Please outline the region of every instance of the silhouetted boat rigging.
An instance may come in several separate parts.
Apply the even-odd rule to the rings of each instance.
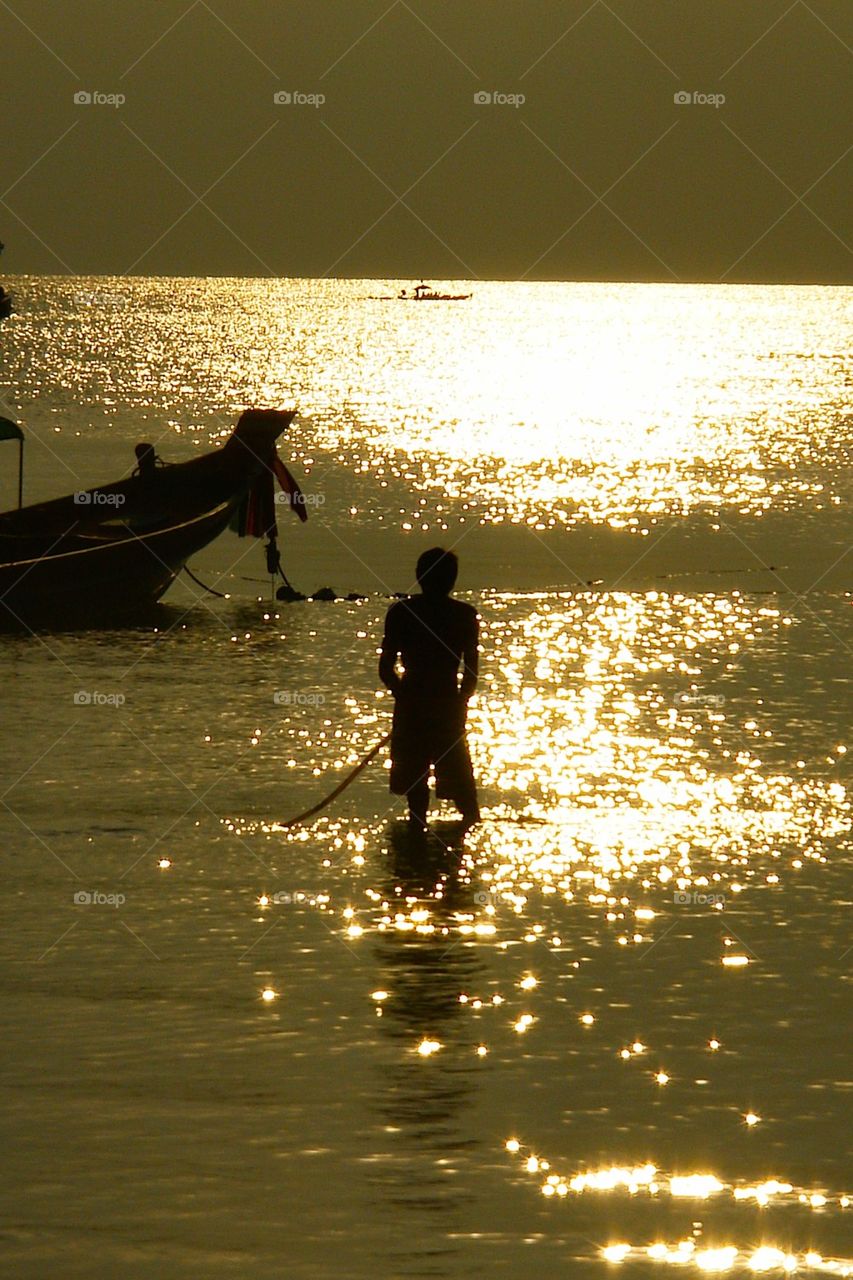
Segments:
[[[17,439],[20,448],[19,509],[0,514],[0,620],[7,624],[34,620],[111,619],[139,611],[162,597],[190,557],[216,538],[229,525],[241,536],[267,537],[267,567],[271,575],[280,572],[273,479],[277,478],[301,520],[306,518],[305,504],[296,482],[276,454],[276,440],[293,420],[296,411],[252,410],[244,412],[224,446],[187,462],[163,466],[150,444],[139,445],[136,450],[139,466],[130,478],[46,502],[20,508],[24,435],[16,424],[0,418],[0,440]]]

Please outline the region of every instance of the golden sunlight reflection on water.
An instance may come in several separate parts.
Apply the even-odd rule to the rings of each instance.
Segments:
[[[475,508],[482,524],[523,524],[539,530],[591,521],[646,534],[661,518],[701,508],[756,514],[802,504],[838,505],[842,498],[812,471],[817,462],[831,459],[844,406],[840,386],[811,387],[811,380],[842,369],[840,352],[817,365],[788,350],[777,353],[780,319],[766,292],[755,298],[757,312],[735,318],[722,291],[699,287],[689,295],[662,287],[632,292],[628,310],[623,286],[490,286],[482,288],[474,307],[436,317],[398,316],[347,298],[344,289],[324,316],[339,352],[350,356],[337,375],[341,394],[333,427],[324,403],[303,401],[304,412],[318,419],[311,439],[329,448],[340,448],[377,477],[394,478],[422,496],[431,520],[457,506]],[[832,348],[824,297],[803,295],[791,330],[804,330]],[[271,373],[266,394],[293,375],[289,366]],[[324,361],[324,376],[336,377],[335,362]],[[365,390],[352,388],[355,369]],[[350,422],[341,428],[340,405]]]
[[[37,744],[10,796],[34,855],[9,869],[22,880],[5,935],[56,1086],[117,1097],[114,1159],[103,1164],[106,1204],[131,1133],[144,1150],[157,1123],[174,1136],[175,1167],[193,1143],[209,1142],[175,1194],[169,1230],[199,1219],[199,1168],[229,1207],[245,1167],[246,1205],[302,1197],[294,1217],[316,1221],[313,1260],[347,1233],[374,1231],[375,1274],[476,1274],[490,1270],[488,1254],[453,1254],[460,1240],[491,1236],[495,1273],[571,1274],[580,1250],[591,1274],[674,1265],[697,1272],[849,1271],[841,1237],[847,1213],[836,1121],[850,1083],[843,1053],[845,857],[852,822],[837,666],[850,601],[821,588],[805,595],[721,591],[497,592],[494,583],[566,579],[523,575],[522,550],[544,540],[477,529],[484,551],[469,597],[483,616],[482,678],[469,723],[485,821],[463,838],[440,814],[423,845],[401,833],[380,762],[309,826],[286,828],[284,820],[325,796],[390,727],[391,699],[375,690],[375,655],[386,599],[263,609],[252,584],[229,582],[243,597],[164,628],[143,664],[132,636],[51,637],[54,666],[33,646],[10,650],[9,698],[32,677],[16,711]],[[364,560],[386,544],[398,574],[439,531],[482,525],[575,526],[551,540],[564,549],[601,524],[635,533],[639,558],[655,523],[697,537],[669,566],[679,575],[711,563],[711,530],[741,512],[745,530],[801,518],[816,541],[850,485],[843,465],[850,363],[845,291],[483,284],[466,310],[401,308],[372,301],[364,281],[98,281],[134,305],[79,307],[80,281],[31,283],[38,305],[17,316],[7,379],[36,442],[79,447],[87,468],[107,445],[126,467],[140,437],[199,449],[224,438],[246,404],[299,405],[301,415],[281,451],[327,504],[306,529],[330,535],[334,556],[364,533]],[[52,918],[44,842],[93,883],[126,887],[127,912],[69,915],[67,884]],[[88,686],[129,688],[122,716],[75,720],[59,743],[37,736],[72,708],[68,673],[81,664]],[[152,1117],[150,1077],[133,1076],[144,1043],[175,1110]],[[62,1091],[55,1113],[32,1110],[43,1133],[66,1121]],[[64,1212],[67,1183],[44,1198],[45,1220]],[[610,547],[630,541],[597,528],[603,579]],[[160,1214],[173,1190],[150,1177]],[[335,1160],[310,1180],[317,1147]],[[352,1171],[374,1171],[369,1196]],[[21,772],[14,742],[5,771]]]
[[[769,1245],[763,1245],[753,1250],[740,1250],[735,1245],[725,1245],[708,1248],[697,1247],[696,1239],[687,1239],[669,1245],[659,1242],[645,1247],[622,1244],[609,1245],[602,1248],[601,1255],[606,1262],[619,1263],[629,1259],[637,1260],[643,1258],[651,1261],[682,1266],[691,1265],[701,1272],[717,1274],[739,1268],[753,1273],[780,1272],[787,1274],[799,1273],[801,1269],[811,1272],[847,1277],[853,1273],[853,1264],[843,1259],[826,1258],[814,1251],[797,1254]]]
[[[774,1177],[757,1184],[725,1183],[714,1174],[698,1173],[675,1175],[664,1172],[651,1163],[633,1167],[613,1166],[601,1169],[591,1169],[571,1175],[558,1173],[550,1161],[538,1155],[527,1154],[517,1138],[506,1140],[505,1147],[510,1154],[517,1156],[525,1172],[537,1177],[541,1193],[548,1198],[556,1194],[562,1197],[573,1194],[614,1192],[665,1198],[704,1200],[718,1196],[740,1202],[752,1202],[763,1208],[772,1202],[805,1205],[815,1211],[822,1210],[828,1205],[846,1209],[850,1203],[848,1195],[800,1188]]]
[[[851,806],[843,779],[844,743],[817,738],[795,762],[766,675],[800,621],[777,599],[759,595],[651,593],[488,595],[477,601],[484,620],[483,680],[471,717],[471,740],[483,786],[486,820],[463,839],[440,823],[421,853],[388,823],[380,776],[365,808],[326,816],[309,829],[284,829],[275,822],[232,818],[228,826],[272,857],[316,849],[324,867],[304,900],[360,964],[370,955],[382,962],[364,991],[376,1022],[424,1076],[399,1086],[414,1109],[421,1091],[436,1099],[469,1061],[480,1071],[518,1066],[515,1136],[500,1138],[550,1209],[610,1197],[625,1231],[601,1243],[599,1259],[747,1273],[801,1267],[843,1276],[850,1264],[832,1247],[851,1200],[843,1189],[798,1180],[775,1134],[805,1102],[776,1099],[744,1056],[743,1031],[759,984],[778,980],[748,913],[797,892],[801,877],[828,868],[850,832]],[[559,1051],[575,1074],[581,1061],[603,1082],[568,1109],[575,1127],[600,1115],[603,1129],[588,1129],[588,1155],[575,1134],[571,1156],[539,1154],[548,1144],[527,1134],[542,1106],[536,1070]],[[658,945],[695,937],[668,975],[677,987],[702,979],[696,1010],[679,1014],[689,1029],[689,1045],[672,1043],[635,992],[660,973]],[[382,699],[349,696],[344,726],[323,725],[332,777],[359,758],[385,728],[388,706]],[[719,1133],[718,1148],[672,1140],[667,1125],[689,1123]],[[279,729],[282,755],[295,762],[304,723],[295,715]],[[685,1242],[672,1215],[701,1203],[703,1222]],[[777,1214],[756,1238],[737,1216],[750,1210]],[[648,1235],[628,1203],[655,1214]],[[639,967],[625,979],[613,965],[633,955]],[[718,1010],[743,1010],[730,1022]],[[809,1222],[830,1233],[820,1241]]]
[[[719,909],[759,882],[773,885],[825,856],[826,847],[849,829],[851,808],[845,787],[832,773],[843,752],[827,758],[819,775],[783,769],[775,752],[772,712],[761,696],[744,696],[737,675],[753,648],[772,650],[792,619],[761,597],[650,594],[642,595],[491,597],[485,609],[483,691],[471,716],[471,743],[485,786],[488,819],[468,840],[468,854],[483,892],[521,916],[530,895],[588,903],[619,931],[620,945],[642,945],[650,941],[650,892]],[[311,746],[332,746],[324,768],[334,772],[357,761],[381,726],[375,705],[348,698],[351,727],[306,732],[297,716],[282,732],[293,744],[292,763]],[[312,829],[311,838],[350,854],[356,874],[370,833],[331,817]],[[474,901],[480,919],[457,927],[496,937],[497,926]],[[728,966],[747,963],[750,957],[734,953],[720,958]],[[433,927],[426,919],[405,922],[422,932]],[[285,837],[297,842],[309,836],[299,827]],[[279,830],[263,823],[271,838]]]
[[[646,533],[662,518],[703,508],[717,514],[837,506],[842,500],[838,450],[848,431],[849,346],[844,292],[808,288],[732,290],[722,287],[480,283],[473,301],[461,308],[412,308],[370,299],[376,287],[362,281],[192,281],[98,280],[97,294],[134,305],[81,306],[85,282],[33,284],[41,307],[63,324],[74,309],[77,352],[49,347],[37,371],[13,350],[8,383],[21,387],[22,411],[39,414],[44,391],[56,381],[97,417],[143,419],[203,443],[226,436],[232,414],[251,404],[298,405],[301,417],[289,438],[294,451],[309,459],[317,449],[340,460],[354,478],[369,477],[371,488],[360,495],[377,511],[383,485],[421,496],[438,528],[467,504],[485,524],[525,524],[536,529],[590,522]]]

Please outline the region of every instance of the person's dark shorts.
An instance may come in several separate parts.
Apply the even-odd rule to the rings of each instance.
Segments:
[[[428,782],[431,770],[435,774],[437,799],[450,799],[465,808],[476,805],[476,789],[470,757],[465,736],[466,703],[462,698],[436,699],[426,703],[398,698],[395,703],[390,749],[392,765],[389,780],[391,793],[402,796],[421,783]]]

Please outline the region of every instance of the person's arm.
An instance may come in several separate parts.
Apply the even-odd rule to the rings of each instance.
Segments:
[[[462,656],[462,679],[460,687],[461,696],[467,701],[475,691],[478,679],[479,657],[479,619],[475,613],[471,622],[466,638]]]
[[[395,624],[394,605],[387,611],[378,670],[380,680],[392,693],[396,697],[400,689],[401,681],[396,669],[396,663],[399,652],[399,643],[396,636],[397,628]]]

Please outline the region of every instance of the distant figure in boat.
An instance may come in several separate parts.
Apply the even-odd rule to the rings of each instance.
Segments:
[[[141,442],[135,446],[135,455],[137,459],[137,465],[132,474],[137,475],[141,478],[146,478],[154,474],[158,466],[164,466],[162,459],[157,455],[153,443]]]
[[[479,622],[475,608],[451,597],[458,571],[458,561],[454,552],[435,547],[421,554],[415,572],[422,593],[393,603],[386,616],[378,676],[395,697],[391,742],[390,791],[407,797],[410,823],[415,831],[426,831],[430,769],[435,773],[437,799],[451,799],[461,811],[465,828],[480,820],[477,791],[465,735],[468,702],[477,685]]]

